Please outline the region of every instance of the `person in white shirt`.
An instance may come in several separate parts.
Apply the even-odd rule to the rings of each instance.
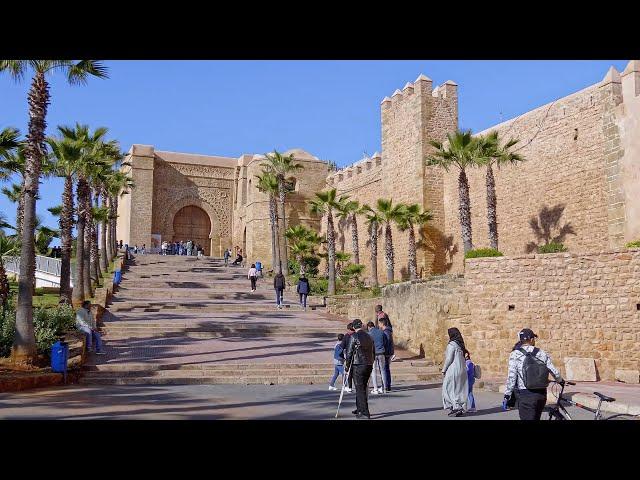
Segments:
[[[257,270],[254,263],[253,265],[252,263],[251,267],[248,272],[248,278],[251,282],[251,290],[253,293],[256,289],[257,274]]]
[[[82,304],[81,308],[76,312],[76,325],[77,329],[85,334],[86,338],[87,351],[92,352],[92,346],[95,340],[95,346],[96,354],[105,354],[102,351],[102,342],[100,334],[97,330],[97,326],[94,318],[90,310],[91,301],[85,300]]]

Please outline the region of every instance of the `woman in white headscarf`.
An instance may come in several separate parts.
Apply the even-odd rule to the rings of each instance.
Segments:
[[[468,382],[464,352],[466,350],[463,338],[459,330],[456,327],[448,329],[449,342],[446,348],[445,357],[442,372],[444,376],[442,388],[443,408],[449,410],[449,416],[462,416],[467,409],[468,393]]]

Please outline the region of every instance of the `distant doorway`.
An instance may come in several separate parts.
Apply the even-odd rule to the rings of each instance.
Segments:
[[[209,237],[211,230],[211,222],[206,212],[201,208],[194,206],[186,206],[179,210],[176,214],[173,221],[173,229],[174,233],[172,241],[181,241],[186,242],[191,239],[195,244],[202,246],[205,255],[210,255],[210,241]]]

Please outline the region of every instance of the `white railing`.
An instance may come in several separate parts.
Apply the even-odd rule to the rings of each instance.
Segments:
[[[61,259],[54,258],[36,255],[36,271],[42,272],[57,276],[61,276]],[[19,274],[19,270],[20,256],[15,256],[13,257],[4,257],[3,261],[5,268],[8,272]]]

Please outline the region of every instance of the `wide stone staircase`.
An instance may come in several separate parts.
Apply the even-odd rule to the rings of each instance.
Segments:
[[[276,310],[272,279],[259,279],[256,292],[251,292],[246,268],[225,266],[222,260],[204,257],[137,255],[123,274],[123,280],[104,318],[103,337],[106,355],[93,357],[85,366],[81,384],[149,385],[160,384],[327,384],[333,372],[332,352],[339,333],[344,333],[347,320],[327,314],[319,298],[309,297],[307,312],[300,307],[295,294],[285,292],[285,308]],[[429,381],[439,378],[437,369],[399,349],[392,365],[393,383]]]

